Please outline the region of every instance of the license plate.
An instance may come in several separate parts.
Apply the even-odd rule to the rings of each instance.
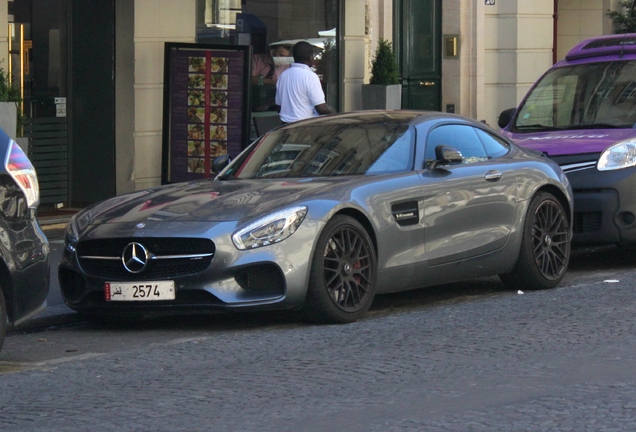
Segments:
[[[170,300],[174,300],[175,296],[174,281],[155,281],[153,282],[106,282],[104,287],[106,301],[147,301]]]

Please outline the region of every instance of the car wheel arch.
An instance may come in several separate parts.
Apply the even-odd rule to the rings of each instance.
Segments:
[[[572,218],[572,204],[567,198],[565,194],[557,187],[553,185],[545,185],[534,192],[531,198],[541,192],[545,192],[549,193],[555,197],[559,202],[566,212],[570,226],[572,226],[573,221]]]
[[[331,217],[338,215],[345,215],[353,218],[363,226],[367,233],[370,237],[372,241],[376,256],[378,255],[378,247],[376,234],[374,229],[370,221],[364,213],[359,210],[352,208],[344,208],[334,213]]]

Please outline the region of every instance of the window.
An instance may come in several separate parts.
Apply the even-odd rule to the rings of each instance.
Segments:
[[[413,169],[414,138],[414,129],[399,122],[371,122],[363,123],[342,121],[329,124],[324,122],[315,125],[311,123],[296,126],[292,128],[272,131],[253,143],[250,148],[233,161],[225,175],[241,179],[272,178],[322,177],[336,176],[378,174],[401,172]]]
[[[435,148],[440,145],[444,145],[452,147],[459,151],[462,155],[464,159],[463,163],[471,163],[480,162],[488,159],[488,155],[477,133],[475,128],[465,125],[443,125],[436,128],[429,133],[425,153],[427,163],[436,159],[435,154]]]
[[[339,0],[197,0],[197,17],[196,42],[203,43],[252,45],[252,107],[253,115],[263,116],[276,114],[274,105],[275,91],[275,83],[279,75],[293,63],[291,51],[293,45],[299,41],[307,41],[315,47],[316,57],[315,71],[321,80],[327,103],[334,107],[339,106],[339,90],[337,36],[339,9]]]
[[[487,153],[488,157],[493,158],[499,157],[504,155],[508,153],[510,149],[509,144],[504,140],[483,130],[475,128],[475,131],[479,137]]]

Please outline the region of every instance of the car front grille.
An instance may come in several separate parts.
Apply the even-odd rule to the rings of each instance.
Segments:
[[[194,274],[205,270],[212,261],[215,250],[214,244],[210,239],[190,238],[114,238],[116,239],[88,240],[79,242],[76,251],[79,263],[83,271],[89,276],[103,278],[114,281],[121,280],[141,280],[171,278]],[[133,273],[125,268],[123,258],[124,249],[133,243],[141,245],[148,252],[149,258],[146,266],[141,271]]]
[[[602,212],[574,212],[574,221],[573,232],[576,234],[589,233],[598,232],[601,228],[602,216]]]

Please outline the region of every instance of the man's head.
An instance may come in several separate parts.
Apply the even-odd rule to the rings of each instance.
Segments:
[[[293,52],[294,62],[298,63],[302,63],[310,66],[313,64],[314,56],[314,49],[312,45],[306,42],[302,41],[295,44],[293,48]]]
[[[289,47],[283,45],[279,45],[272,49],[272,56],[275,57],[288,57],[290,56],[290,52]]]

